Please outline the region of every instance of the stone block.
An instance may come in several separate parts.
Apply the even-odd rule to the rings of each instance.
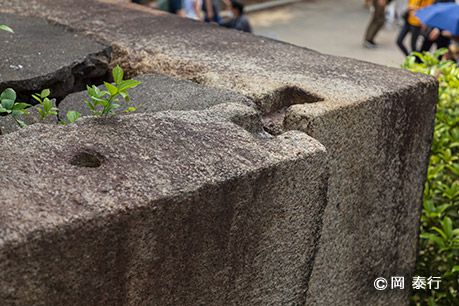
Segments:
[[[425,180],[433,128],[437,90],[436,81],[431,77],[351,59],[326,55],[307,49],[269,39],[188,20],[130,5],[122,5],[110,0],[95,1],[92,11],[85,11],[85,19],[79,14],[88,2],[84,0],[32,0],[27,4],[19,0],[11,0],[0,9],[27,15],[37,15],[113,45],[114,49],[113,64],[119,64],[131,75],[154,72],[169,75],[203,84],[230,89],[253,100],[264,117],[265,129],[275,134],[291,129],[303,130],[323,143],[331,155],[328,200],[332,203],[328,206],[324,221],[324,233],[311,280],[307,289],[307,305],[408,305],[409,290],[391,290],[380,292],[373,288],[374,278],[402,275],[409,279],[414,273],[418,239],[423,187]]]
[[[437,83],[435,79],[413,74],[412,78],[418,78],[419,83],[399,92],[386,92],[376,99],[345,107],[330,100],[315,104],[295,105],[288,109],[284,122],[285,128],[303,131],[323,143],[330,155],[330,176],[328,194],[329,203],[326,209],[319,253],[316,258],[308,292],[307,305],[334,305],[339,298],[339,305],[408,305],[417,254],[423,191],[430,153],[437,98]],[[390,281],[392,276],[403,276],[405,280],[405,289],[377,291],[372,284],[376,278],[383,277]],[[397,76],[397,69],[392,73]],[[400,70],[398,74],[406,74]]]
[[[239,103],[251,106],[255,106],[251,100],[241,95],[227,89],[218,88],[210,86],[201,85],[187,81],[179,80],[164,75],[151,74],[138,76],[135,79],[143,83],[129,90],[130,106],[141,106],[135,113],[147,113],[170,110],[202,110],[218,104],[227,103]],[[69,95],[59,103],[59,116],[61,120],[66,120],[66,113],[71,110],[78,111],[81,115],[86,116],[91,115],[91,111],[84,101],[89,101],[87,90]],[[127,114],[121,110],[127,107],[126,103],[121,97],[119,103],[123,107],[119,109],[114,109],[117,114]],[[102,90],[106,90],[103,85],[98,87]]]
[[[326,205],[327,181],[328,177],[326,153],[323,146],[303,133],[291,131],[277,137],[259,137],[232,123],[238,117],[253,117],[258,114],[252,109],[239,104],[224,104],[207,111],[195,112],[160,112],[152,114],[137,114],[101,119],[87,116],[68,126],[58,126],[52,131],[40,123],[1,137],[0,152],[9,152],[0,159],[0,297],[3,305],[278,305],[303,303],[322,226],[321,217]]]
[[[62,98],[71,92],[84,89],[84,84],[99,83],[109,77],[108,70],[111,48],[105,45],[83,37],[75,33],[67,32],[56,26],[48,25],[45,21],[35,18],[26,18],[15,15],[0,13],[1,24],[6,24],[14,30],[14,34],[3,31],[0,33],[2,60],[0,64],[0,91],[11,86],[17,93],[19,101],[30,103],[37,103],[29,96],[46,88],[51,89],[52,97]]]

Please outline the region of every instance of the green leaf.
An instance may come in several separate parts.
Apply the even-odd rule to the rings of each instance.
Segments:
[[[96,103],[94,103],[94,107],[95,107],[100,104],[104,106],[104,108],[107,104],[108,106],[109,100],[101,98],[93,97],[90,98]]]
[[[136,80],[130,79],[132,80],[126,80],[121,82],[118,86],[118,90],[119,92],[124,91],[130,88],[136,87],[138,85],[142,83]]]
[[[43,107],[45,112],[48,113],[49,113],[50,109],[51,111],[52,105],[51,101],[47,98],[45,98],[43,102]]]
[[[12,110],[14,106],[15,103],[14,100],[6,99],[2,99],[1,103],[2,107],[8,110]]]
[[[29,114],[24,110],[14,110],[10,113],[15,117],[17,117],[23,114]]]
[[[122,107],[118,104],[111,104],[109,105],[108,105],[104,111],[110,113],[111,115],[111,111],[114,109]]]
[[[22,128],[27,126],[27,124],[26,124],[22,121],[18,119],[15,119],[19,126]]]
[[[25,107],[29,107],[32,105],[25,103],[15,103],[12,110],[21,110],[27,108]]]
[[[113,78],[115,82],[117,85],[120,84],[123,79],[123,71],[119,65],[118,65],[113,69],[112,74],[113,72]]]
[[[452,268],[452,272],[459,272],[459,265],[457,265]]]
[[[444,242],[442,238],[434,234],[428,233],[421,233],[419,238],[428,239],[434,242],[440,246],[441,248],[445,247],[445,246]]]
[[[101,98],[101,97],[106,95],[110,95],[111,94],[107,91],[99,91],[98,93],[98,97]]]
[[[10,27],[3,24],[1,25],[0,26],[0,30],[6,31],[12,33],[14,33],[12,29]]]
[[[93,87],[89,87],[87,84],[87,88],[88,94],[91,98],[92,97],[100,98],[100,89],[94,85],[91,86]]]
[[[137,107],[130,107],[124,111],[127,113],[134,111],[140,108],[141,106]]]
[[[44,89],[43,91],[42,89],[41,95],[40,93],[41,98],[45,98],[49,96],[50,94],[50,90],[48,89]]]
[[[1,101],[2,100],[6,99],[15,101],[16,99],[16,93],[13,89],[9,88],[8,88],[4,90],[0,96]]]
[[[434,298],[430,296],[428,298],[428,306],[437,306],[437,305]]]
[[[46,115],[45,111],[40,108],[38,108],[42,121],[46,116]]]
[[[36,95],[33,94],[32,97],[40,103],[42,104],[42,101],[40,97]]]
[[[5,25],[0,25],[0,30],[2,30],[12,33],[14,33],[14,31],[9,27]]]
[[[128,105],[130,101],[130,100],[127,92],[125,91],[120,91],[119,93],[127,103]]]
[[[424,207],[427,212],[427,213],[431,214],[429,213],[435,212],[435,208],[433,202],[434,201],[426,200],[424,202]]]
[[[444,221],[443,219],[442,225],[444,232],[448,239],[450,239],[451,238],[453,234],[451,233],[453,232],[452,223],[451,219],[449,217],[445,216]]]
[[[107,82],[104,82],[105,86],[107,89],[110,95],[112,96],[116,95],[116,94],[118,91],[117,87]]]
[[[95,106],[89,102],[88,101],[84,101],[90,108],[93,112],[94,110],[94,108]]]
[[[447,240],[448,238],[447,236],[442,229],[440,229],[437,227],[431,227],[431,229],[437,231],[443,238],[443,239]]]
[[[69,121],[69,123],[73,123],[74,122],[78,119],[81,118],[81,114],[76,111],[70,111],[68,112],[67,113],[67,117]]]
[[[446,48],[442,48],[437,50],[433,53],[432,57],[437,58],[444,54],[448,52],[448,49]]]

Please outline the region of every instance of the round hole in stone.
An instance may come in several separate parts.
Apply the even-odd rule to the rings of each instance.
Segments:
[[[70,160],[70,164],[79,167],[83,167],[96,168],[101,166],[104,160],[104,158],[100,153],[96,152],[85,151],[83,152],[79,152],[74,155]]]

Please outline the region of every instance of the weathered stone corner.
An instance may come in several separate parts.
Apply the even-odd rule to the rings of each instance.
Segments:
[[[144,111],[157,113],[113,118],[103,123],[87,117],[68,127],[58,127],[53,133],[40,124],[1,138],[0,149],[19,153],[0,161],[2,194],[1,205],[2,247],[0,251],[1,295],[9,301],[39,301],[41,297],[70,304],[80,303],[194,305],[207,304],[240,305],[408,305],[410,290],[377,291],[373,287],[374,278],[402,275],[409,279],[414,273],[422,199],[433,129],[438,86],[434,78],[397,69],[329,55],[272,40],[180,18],[112,0],[10,0],[1,7],[2,12],[39,17],[73,32],[110,45],[113,49],[109,66],[121,65],[130,76],[151,73],[173,76],[181,82],[162,76],[138,76],[162,84],[159,90],[141,90],[135,93],[145,106]],[[81,92],[62,100],[62,108],[79,106]],[[167,84],[178,90],[168,95]],[[320,226],[321,214],[324,209],[323,231]],[[22,189],[27,186],[31,194],[23,194]],[[171,109],[189,112],[162,112]]]
[[[1,159],[0,176],[2,219],[0,226],[0,298],[5,304],[90,305],[151,304],[160,305],[216,305],[249,304],[276,305],[303,301],[321,230],[321,217],[325,207],[328,174],[325,150],[318,142],[300,132],[288,132],[276,138],[260,139],[217,114],[214,110],[200,112],[164,112],[116,117],[104,120],[87,117],[67,126],[59,126],[52,131],[44,125],[38,124],[2,137],[0,151],[9,153]]]

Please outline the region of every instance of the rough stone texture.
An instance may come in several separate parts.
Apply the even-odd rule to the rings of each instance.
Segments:
[[[137,106],[141,105],[143,106],[134,112],[139,113],[146,113],[170,110],[202,110],[215,105],[225,103],[239,103],[252,106],[255,105],[247,98],[229,90],[209,86],[201,85],[187,81],[179,80],[163,75],[152,74],[148,75],[142,75],[134,78],[143,83],[129,90],[130,101],[130,106]],[[91,115],[90,109],[84,101],[88,101],[89,97],[87,91],[71,94],[59,103],[59,118],[66,120],[66,115],[68,111],[73,110],[77,111],[84,116]],[[120,98],[119,104],[123,107],[114,111],[120,114],[125,114],[123,110],[127,106],[124,100]],[[103,85],[99,88],[106,90]]]
[[[8,14],[0,13],[1,22],[11,27],[15,33],[11,34],[1,30],[0,37],[1,44],[0,48],[2,56],[0,62],[0,91],[11,86],[18,94],[18,100],[33,103],[37,102],[29,96],[46,88],[50,89],[53,97],[61,98],[71,92],[84,89],[84,84],[99,83],[108,77],[108,62],[110,58],[110,47],[90,40],[74,33],[69,33],[57,27],[49,25],[42,20],[34,18],[26,18]]]
[[[58,117],[52,114],[47,116],[42,122],[40,114],[38,107],[42,108],[42,105],[36,105],[25,109],[28,111],[28,115],[24,114],[18,117],[18,119],[29,125],[37,123],[56,124],[58,123]],[[10,114],[6,116],[0,116],[0,135],[3,135],[17,131],[21,128],[19,126]],[[56,107],[55,99],[52,99],[52,107]]]
[[[430,151],[437,94],[437,84],[433,77],[396,94],[388,93],[368,103],[361,103],[353,107],[337,108],[332,103],[295,105],[288,110],[284,123],[286,129],[302,130],[324,144],[330,155],[330,167],[331,171],[328,194],[329,203],[325,211],[320,250],[316,258],[308,292],[307,305],[334,305],[339,297],[339,305],[407,305],[417,255],[422,197]],[[378,276],[390,280],[391,276],[405,276],[405,290],[376,291],[372,283]]]
[[[0,152],[11,152],[0,159],[0,297],[3,305],[275,305],[299,304],[303,302],[321,230],[321,216],[326,204],[327,160],[323,146],[303,133],[294,130],[277,137],[257,137],[222,117],[253,117],[257,114],[253,109],[240,105],[226,104],[212,111],[194,112],[164,112],[113,117],[107,120],[86,117],[71,125],[58,127],[50,132],[46,125],[37,124],[1,138]]]
[[[119,63],[132,75],[154,72],[171,75],[208,85],[227,88],[251,98],[265,115],[274,132],[279,131],[279,118],[270,116],[288,107],[284,124],[287,129],[303,129],[324,143],[333,157],[328,197],[331,203],[326,213],[324,228],[331,228],[325,232],[308,291],[308,305],[408,305],[409,290],[391,290],[380,292],[372,288],[373,280],[379,276],[388,277],[399,274],[410,276],[414,272],[422,194],[432,133],[436,98],[436,84],[433,78],[392,68],[324,54],[272,40],[147,10],[139,6],[117,4],[108,0],[92,2],[94,10],[79,14],[87,6],[88,0],[32,0],[26,4],[20,0],[10,0],[0,10],[40,16],[76,31],[114,45],[113,65]]]

